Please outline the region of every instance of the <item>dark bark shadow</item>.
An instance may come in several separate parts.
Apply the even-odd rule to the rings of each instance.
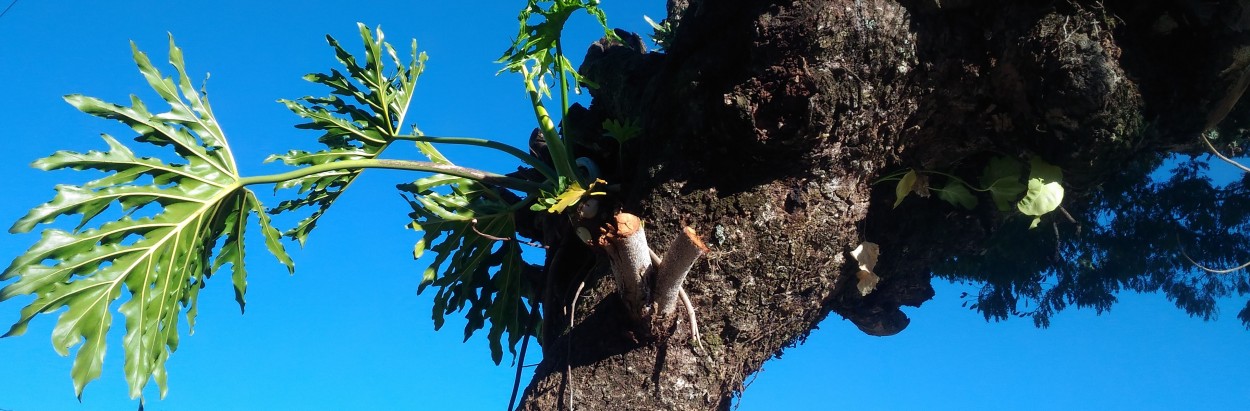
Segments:
[[[581,367],[599,362],[609,357],[625,354],[647,344],[638,335],[621,325],[630,323],[624,302],[614,294],[602,300],[590,310],[590,315],[580,321],[570,334],[565,335],[561,345],[576,344],[577,348],[570,353],[568,363],[574,367]]]

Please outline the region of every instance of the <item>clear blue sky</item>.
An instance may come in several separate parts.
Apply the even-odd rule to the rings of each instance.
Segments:
[[[260,164],[266,155],[309,145],[316,136],[290,127],[298,120],[274,100],[322,92],[299,79],[304,73],[325,71],[335,63],[322,37],[329,32],[350,46],[356,44],[355,21],[381,26],[396,45],[415,37],[430,58],[411,117],[429,134],[480,136],[521,144],[533,125],[520,84],[513,75],[495,76],[497,59],[514,34],[518,1],[474,2],[181,2],[175,6],[153,1],[104,2],[24,0],[0,20],[0,86],[8,98],[0,100],[0,127],[9,143],[0,166],[8,191],[0,216],[6,224],[51,196],[54,183],[80,180],[72,172],[44,173],[27,167],[32,160],[60,149],[101,149],[100,131],[129,136],[121,127],[76,112],[59,97],[77,92],[119,102],[136,92],[156,105],[129,57],[128,40],[134,40],[157,61],[165,60],[166,32],[175,34],[196,80],[209,71],[208,91],[245,174],[269,173],[278,169]],[[248,313],[240,317],[228,281],[218,276],[200,296],[200,323],[169,361],[170,393],[163,402],[149,389],[149,410],[501,409],[506,405],[513,369],[492,364],[482,336],[461,344],[461,323],[451,321],[441,333],[432,332],[429,297],[414,294],[424,262],[409,258],[417,234],[405,229],[407,207],[391,187],[412,177],[392,172],[369,172],[328,214],[303,250],[292,247],[298,272],[290,277],[258,247],[250,247]],[[842,409],[1243,409],[1250,401],[1250,335],[1234,317],[1243,301],[1223,301],[1220,320],[1208,323],[1189,318],[1159,295],[1125,295],[1109,315],[1070,310],[1055,316],[1052,329],[1037,330],[1026,320],[987,324],[979,315],[960,306],[959,293],[972,287],[939,283],[937,299],[910,311],[912,326],[898,336],[874,339],[836,316],[821,324],[805,345],[786,352],[783,360],[766,363],[741,401],[741,410]],[[41,316],[24,336],[0,340],[0,410],[133,410],[121,371],[120,332],[113,334],[103,377],[87,387],[82,404],[75,400],[69,374],[71,359],[56,356],[47,340],[56,316]],[[641,2],[605,0],[611,24],[635,31],[647,30],[641,16],[663,17],[663,0]],[[504,172],[514,166],[505,158],[452,149],[449,154],[460,161]],[[580,50],[599,34],[586,18],[579,18],[572,25],[568,49]],[[0,235],[0,258],[14,257],[36,240],[35,235]],[[0,304],[0,327],[14,321],[26,298]]]

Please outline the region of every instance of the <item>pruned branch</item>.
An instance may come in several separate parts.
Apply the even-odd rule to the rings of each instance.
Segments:
[[[691,227],[685,227],[681,235],[677,236],[670,245],[657,270],[656,287],[654,292],[655,304],[659,314],[666,316],[675,311],[679,292],[688,272],[699,257],[709,250],[699,238],[696,232]]]
[[[637,216],[627,213],[620,213],[615,216],[613,221],[602,227],[597,243],[607,254],[611,262],[611,267],[619,292],[634,320],[641,320],[644,312],[647,290],[643,287],[644,279],[653,266],[643,224]]]

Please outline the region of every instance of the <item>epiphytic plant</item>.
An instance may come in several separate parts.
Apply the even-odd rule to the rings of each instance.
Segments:
[[[285,251],[284,236],[303,244],[322,215],[367,167],[426,172],[429,176],[398,186],[412,205],[413,228],[424,233],[413,254],[430,250],[438,254],[424,273],[420,290],[435,286],[435,327],[441,327],[443,314],[466,311],[466,338],[490,320],[489,339],[493,361],[501,361],[505,333],[510,351],[523,337],[534,334],[538,317],[536,297],[522,279],[521,243],[516,240],[515,212],[529,207],[558,214],[590,193],[593,180],[578,172],[568,145],[543,105],[550,96],[549,78],[558,77],[561,113],[569,107],[568,96],[582,81],[563,54],[559,37],[565,22],[576,10],[585,10],[606,27],[606,18],[595,1],[530,1],[521,14],[521,32],[502,60],[507,71],[520,72],[552,161],[545,162],[522,150],[491,140],[426,136],[409,123],[408,107],[427,58],[412,44],[411,56],[405,62],[379,31],[359,25],[365,53],[357,57],[326,36],[342,68],[304,78],[330,88],[330,95],[281,101],[305,121],[296,128],[319,131],[320,151],[293,151],[268,158],[298,168],[287,173],[242,177],[205,93],[190,82],[180,49],[170,39],[169,62],[178,74],[165,78],[144,54],[132,45],[135,61],[150,86],[171,108],[166,112],[152,112],[135,96],[127,107],[73,94],[65,100],[85,113],[123,123],[138,133],[134,143],[164,149],[164,157],[141,157],[120,140],[104,134],[107,150],[82,153],[62,151],[33,163],[38,169],[100,170],[107,175],[78,186],[60,185],[54,199],[33,209],[9,230],[18,234],[75,214],[81,219],[69,229],[47,228],[35,245],[13,261],[0,280],[17,279],[0,290],[0,301],[32,293],[35,297],[5,336],[21,335],[35,315],[63,310],[53,333],[53,346],[63,356],[80,343],[71,373],[78,396],[88,382],[100,376],[113,301],[122,300],[118,310],[125,318],[125,373],[133,397],[140,397],[146,384],[154,378],[163,397],[167,389],[166,358],[179,346],[183,312],[187,329],[195,325],[198,290],[228,264],[239,305],[243,308],[247,275],[244,256],[245,231],[254,220],[270,252],[292,272],[295,266]],[[436,148],[446,144],[474,145],[511,154],[533,169],[532,177],[505,176],[456,165]],[[249,187],[268,184],[295,191],[294,197],[267,209]],[[388,159],[381,155],[398,141],[414,141],[428,161]],[[312,210],[285,233],[274,227],[268,215]]]
[[[938,192],[938,198],[953,205],[971,210],[977,206],[978,200],[973,191],[988,193],[999,212],[1010,212],[1013,208],[1024,215],[1033,217],[1030,228],[1037,227],[1042,216],[1059,208],[1064,195],[1062,170],[1036,156],[1030,157],[1026,176],[1024,163],[1011,157],[1000,156],[989,159],[980,179],[981,186],[974,185],[956,176],[938,171],[907,169],[890,174],[874,182],[898,181],[895,188],[896,199],[894,204],[896,208],[911,192],[926,198],[933,192]],[[941,188],[930,185],[929,175],[941,176],[947,180]]]

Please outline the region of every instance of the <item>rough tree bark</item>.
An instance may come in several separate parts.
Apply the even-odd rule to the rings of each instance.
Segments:
[[[933,296],[928,267],[953,253],[977,250],[997,227],[991,206],[969,211],[919,199],[892,210],[894,188],[869,184],[885,173],[909,167],[974,174],[991,155],[1039,156],[1065,170],[1065,209],[1083,213],[1082,200],[1140,156],[1199,150],[1197,134],[1214,121],[1247,108],[1233,105],[1245,89],[1250,52],[1247,1],[1013,1],[947,0],[670,1],[670,21],[677,21],[674,39],[665,54],[643,52],[640,41],[595,44],[581,71],[598,85],[591,108],[571,110],[565,131],[582,142],[579,154],[598,160],[608,181],[620,185],[611,201],[620,209],[643,217],[653,247],[662,247],[686,225],[696,228],[711,249],[685,280],[703,333],[703,349],[697,348],[681,315],[651,330],[630,320],[600,259],[560,221],[542,221],[533,229],[551,245],[544,288],[544,357],[520,407],[529,410],[692,410],[728,408],[746,377],[785,348],[797,344],[832,311],[871,335],[900,333],[909,323],[899,306],[918,306]],[[866,240],[881,244],[878,289],[862,298],[854,285],[856,265],[847,253]],[[603,119],[638,120],[643,135],[621,146],[599,135]],[[567,311],[577,299],[571,329]]]

